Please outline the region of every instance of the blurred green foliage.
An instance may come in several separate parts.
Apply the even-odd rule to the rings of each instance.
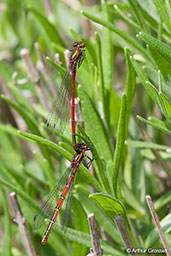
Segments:
[[[150,194],[155,205],[167,241],[171,248],[171,236],[169,232],[171,228],[169,208],[171,199],[170,178],[171,146],[170,142],[171,128],[171,46],[171,18],[171,8],[170,1],[153,0],[97,1],[90,5],[84,5],[82,1],[71,2],[51,0],[50,10],[45,5],[46,1],[20,0],[5,0],[0,3],[0,78],[2,98],[1,104],[0,143],[0,216],[0,232],[2,233],[0,241],[0,255],[27,255],[18,227],[10,217],[6,195],[12,191],[16,192],[18,200],[30,234],[32,242],[38,255],[86,255],[91,247],[87,218],[87,213],[94,212],[97,222],[104,255],[127,255],[113,219],[115,215],[120,214],[123,218],[135,248],[163,248],[161,241],[153,224],[145,199],[146,194]],[[66,68],[64,57],[64,49],[70,49],[73,40],[83,40],[86,44],[86,57],[77,75],[80,84],[77,88],[77,95],[81,101],[81,108],[85,131],[81,126],[77,124],[77,134],[86,141],[90,140],[94,148],[94,176],[83,165],[79,169],[79,177],[76,177],[73,193],[73,216],[70,220],[67,233],[63,233],[60,228],[56,225],[45,247],[40,243],[44,228],[34,234],[31,227],[33,217],[38,209],[40,200],[46,197],[53,188],[67,168],[65,159],[71,161],[74,153],[72,146],[70,128],[63,135],[56,133],[55,143],[51,141],[51,137],[42,123],[47,115],[46,104],[42,104],[40,96],[32,79],[27,79],[28,72],[20,55],[21,48],[28,48],[35,65],[39,71],[40,80],[48,94],[47,101],[55,99],[50,93],[45,73],[41,68],[33,43],[38,42],[41,54],[48,57],[47,64],[50,78],[54,87],[59,84]],[[55,64],[52,59],[56,52],[60,53],[60,58],[63,68]],[[101,231],[102,226],[107,236],[107,242]],[[98,193],[91,194],[92,189]],[[33,102],[29,99],[35,98]]]

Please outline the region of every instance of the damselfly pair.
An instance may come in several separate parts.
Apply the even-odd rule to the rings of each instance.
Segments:
[[[42,204],[42,205],[33,219],[33,229],[37,230],[45,223],[45,219],[50,219],[49,224],[42,239],[42,244],[45,244],[47,242],[49,235],[56,220],[65,198],[70,190],[71,191],[73,182],[77,171],[84,159],[86,155],[86,151],[91,150],[86,143],[76,143],[75,124],[75,86],[76,68],[79,68],[84,58],[84,54],[85,42],[75,42],[71,45],[75,48],[71,50],[71,55],[69,61],[69,65],[63,80],[61,86],[59,93],[60,99],[58,98],[57,102],[57,106],[54,106],[54,110],[50,114],[46,122],[47,126],[52,126],[50,127],[55,128],[57,123],[67,116],[66,113],[66,105],[64,109],[64,102],[67,106],[68,102],[64,100],[68,92],[71,88],[71,86],[68,81],[71,73],[72,79],[72,94],[71,115],[72,137],[72,141],[75,152],[76,152],[73,157],[70,167],[61,179],[54,189],[49,195],[45,203]],[[88,156],[86,157],[90,160],[88,166],[84,161],[84,165],[88,168],[92,161]],[[71,173],[67,181],[64,177],[68,177],[69,173]]]

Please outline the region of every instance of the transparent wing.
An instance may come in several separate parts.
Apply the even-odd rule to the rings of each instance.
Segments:
[[[68,122],[70,118],[70,108],[71,110],[70,104],[70,100],[72,89],[72,84],[71,82],[72,78],[70,74],[71,68],[70,66],[66,72],[60,87],[57,91],[57,95],[55,100],[45,122],[48,128],[49,126],[53,129],[62,134],[65,129],[65,127]]]
[[[48,196],[46,200],[41,206],[38,211],[36,215],[34,216],[32,224],[33,230],[37,230],[45,223],[45,219],[50,219],[57,203],[62,192],[65,186],[70,174],[72,173],[72,169],[70,168],[69,167],[58,183],[52,191]]]
[[[66,233],[69,220],[69,218],[71,210],[72,196],[72,192],[74,181],[73,181],[70,186],[69,188],[67,200],[65,209],[63,213],[62,214],[62,226],[64,233]]]

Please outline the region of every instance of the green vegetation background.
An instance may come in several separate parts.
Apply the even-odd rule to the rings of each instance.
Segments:
[[[148,193],[152,198],[168,243],[171,248],[171,217],[170,210],[171,192],[170,187],[171,133],[171,1],[152,0],[102,1],[90,1],[91,5],[86,5],[81,1],[76,4],[71,1],[51,1],[51,7],[50,11],[44,6],[45,1],[34,0],[5,0],[0,2],[0,83],[1,87],[0,160],[0,255],[27,255],[18,226],[13,222],[10,214],[7,196],[11,191],[15,191],[34,246],[39,255],[86,255],[91,247],[87,218],[87,214],[93,212],[96,218],[102,247],[105,255],[127,255],[113,219],[116,214],[120,214],[124,220],[133,243],[136,248],[163,248],[161,241],[152,222],[150,213],[146,203],[145,197]],[[40,96],[37,92],[37,86],[31,79],[27,79],[28,71],[20,54],[21,48],[27,48],[35,65],[39,71],[40,79],[48,95],[47,101],[53,101],[45,74],[41,69],[33,43],[38,42],[43,56],[48,56],[47,60],[50,78],[54,87],[59,85],[66,67],[63,54],[65,49],[70,49],[73,40],[83,40],[86,44],[86,57],[77,74],[77,78],[80,84],[77,88],[77,94],[81,101],[81,108],[84,125],[84,131],[79,124],[76,130],[85,141],[89,138],[94,147],[94,169],[93,174],[83,166],[80,167],[79,175],[76,179],[73,191],[72,209],[73,217],[70,221],[68,231],[64,234],[56,224],[55,230],[50,236],[46,246],[42,246],[40,242],[46,226],[36,233],[32,232],[32,219],[39,207],[39,202],[46,197],[56,184],[66,169],[66,159],[71,161],[74,152],[72,148],[70,129],[66,131],[63,135],[56,133],[58,144],[52,142],[52,138],[42,124],[47,115],[46,103],[42,104]],[[63,69],[53,63],[53,57],[56,52],[60,54]]]

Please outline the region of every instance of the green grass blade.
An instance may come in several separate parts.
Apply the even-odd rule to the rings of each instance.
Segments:
[[[158,232],[156,228],[154,228],[148,235],[145,241],[145,248],[149,248],[153,246],[155,243],[156,242],[160,239],[159,236]],[[171,230],[171,213],[170,213],[161,220],[160,223],[162,230],[165,234],[170,232]]]
[[[162,20],[166,25],[170,33],[171,33],[171,26],[170,19],[166,4],[165,5],[165,1],[157,0],[153,0],[153,2],[155,5],[162,19]]]
[[[143,15],[141,11],[141,8],[137,0],[128,0],[130,7],[130,11],[132,12],[136,19],[138,24],[139,24],[142,30],[147,33],[149,30],[147,26],[146,21],[144,19]]]
[[[90,248],[92,247],[90,235],[87,234],[79,231],[76,231],[70,228],[67,228],[67,233],[66,231],[65,235],[61,229],[61,226],[60,226],[55,223],[54,228],[56,231],[64,237],[69,239],[70,241],[74,241],[83,245]],[[118,256],[126,256],[127,254],[117,246],[110,243],[106,241],[100,240],[101,247],[102,247],[105,254],[110,254]]]
[[[60,73],[63,77],[65,75],[66,71],[66,69],[57,64],[51,59],[48,57],[46,57],[46,60]]]
[[[126,210],[123,204],[118,200],[109,195],[107,195],[103,193],[96,193],[89,195],[89,197],[97,201],[99,205],[103,208],[108,216],[113,220],[114,217],[119,214],[120,215],[121,215],[124,220],[126,226],[129,230],[130,232],[130,229],[126,213]]]
[[[31,106],[24,96],[22,95],[16,86],[10,84],[9,87],[15,99],[18,104],[26,109],[33,114],[33,110]]]
[[[5,101],[16,110],[25,121],[30,130],[34,133],[38,135],[40,135],[40,133],[37,127],[37,124],[35,120],[30,116],[29,112],[21,108],[13,102],[7,98],[3,95],[1,95],[1,98]],[[48,152],[44,146],[40,145],[39,146],[44,156],[49,162],[52,168],[53,168],[51,160]]]
[[[8,203],[4,188],[0,185],[0,189],[2,194],[4,209],[5,214],[4,225],[4,230],[3,243],[1,245],[1,255],[10,256],[12,255],[12,224],[11,222],[9,210]]]
[[[29,133],[24,132],[22,131],[18,131],[18,132],[20,135],[30,139],[36,142],[38,142],[54,150],[65,157],[65,158],[70,160],[72,159],[72,155],[67,153],[67,151],[66,151],[61,147],[57,144],[53,143],[55,142],[49,141],[49,140],[39,136]]]
[[[171,134],[171,127],[170,127],[164,122],[156,118],[152,117],[147,118],[150,120],[147,120],[142,117],[138,115],[137,114],[137,118],[141,121],[160,130],[166,133]]]
[[[141,30],[141,28],[138,24],[134,22],[126,16],[124,12],[122,12],[122,11],[119,7],[118,5],[114,5],[114,7],[116,11],[122,18],[126,23],[132,26],[138,30]]]
[[[72,207],[74,212],[74,216],[75,228],[77,231],[81,231],[88,234],[89,232],[89,228],[87,219],[87,215],[84,209],[79,201],[74,197],[72,199]],[[85,255],[87,251],[87,247],[84,246],[75,242],[74,245],[74,255],[77,256]]]
[[[158,52],[170,63],[171,63],[171,47],[162,42],[155,38],[150,35],[146,34],[142,32],[141,32],[137,35],[137,39],[138,38],[147,44],[151,46],[154,50]]]
[[[41,24],[43,29],[45,30],[46,34],[52,42],[62,45],[63,45],[63,43],[58,33],[58,32],[54,26],[49,22],[45,16],[44,16],[39,12],[35,9],[31,7],[29,7],[28,10],[33,13],[36,18],[38,19]]]
[[[103,72],[104,76],[105,88],[108,92],[109,91],[112,89],[113,78],[112,80],[113,72],[113,50],[111,38],[111,30],[108,31],[108,30],[105,26],[102,31],[102,46],[103,64]],[[104,0],[101,0],[102,16],[104,21],[109,23],[111,19],[109,13],[109,8],[107,4]]]
[[[171,191],[168,191],[167,193],[163,195],[154,203],[155,209],[157,211],[161,209],[162,207],[170,202],[171,202]]]
[[[143,72],[137,63],[131,55],[130,58],[130,59],[134,68],[136,72],[140,78],[143,84],[149,95],[162,111],[162,103],[160,97],[159,97],[157,89],[155,88],[153,84],[152,84],[147,80],[149,80],[145,72]]]
[[[149,55],[145,49],[132,37],[129,34],[117,27],[113,24],[95,16],[87,12],[83,11],[80,12],[86,17],[90,19],[95,22],[104,26],[110,30],[117,34],[122,38],[128,43],[136,49],[142,53],[149,59]]]
[[[160,145],[155,143],[143,141],[133,140],[128,140],[125,142],[128,146],[138,148],[142,148],[154,149],[158,150],[167,151],[168,149],[171,150],[171,147],[166,146],[164,145]]]
[[[127,75],[126,86],[127,104],[127,114],[125,128],[125,138],[127,138],[128,134],[128,125],[131,113],[132,103],[133,98],[135,93],[136,85],[136,74],[131,62],[130,61],[130,53],[129,49],[125,48],[125,54],[127,69]]]
[[[28,195],[28,194],[24,192],[12,184],[0,178],[0,184],[1,184],[7,187],[13,191],[17,193],[16,194],[23,198],[28,204],[30,206],[36,209],[37,210],[39,209],[39,205],[29,196]]]
[[[42,159],[37,153],[38,152],[33,152],[38,162],[44,171],[45,174],[49,182],[49,186],[51,191],[54,187],[56,183],[55,182],[55,174],[53,168],[52,170],[48,164],[48,161],[46,159]]]
[[[148,46],[148,48],[157,66],[157,67],[161,72],[166,79],[167,79],[168,75],[171,75],[171,66],[169,62],[168,64],[168,61],[157,51],[150,46]]]
[[[103,69],[102,60],[101,47],[101,43],[100,38],[98,34],[99,33],[96,33],[96,37],[97,49],[97,54],[98,70],[99,74],[100,86],[100,91],[102,104],[103,108],[104,117],[106,120],[106,116],[105,101],[105,97],[104,93],[105,95],[104,88],[104,82]]]
[[[117,133],[116,140],[116,147],[114,157],[113,167],[112,174],[113,190],[115,194],[115,197],[118,198],[118,191],[119,173],[120,165],[122,157],[124,144],[125,138],[125,127],[127,111],[127,99],[126,94],[123,93],[122,98],[120,115],[119,120]]]
[[[168,119],[170,119],[171,122],[171,104],[169,100],[166,96],[167,95],[165,95],[161,92],[159,92],[159,95],[164,105]]]

